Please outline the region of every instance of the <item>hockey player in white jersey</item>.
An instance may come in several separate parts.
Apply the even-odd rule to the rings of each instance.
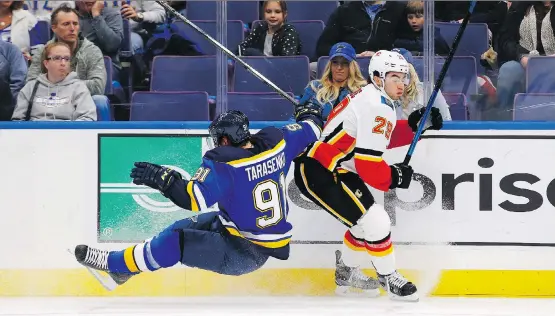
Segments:
[[[417,287],[396,271],[395,255],[391,239],[391,226],[390,219],[383,206],[376,203],[366,184],[382,191],[398,188],[408,188],[414,171],[410,166],[400,163],[389,165],[382,159],[396,124],[395,101],[401,97],[409,80],[409,67],[407,61],[399,53],[382,50],[374,54],[369,65],[370,84],[349,95],[332,110],[319,140],[309,146],[302,155],[297,158],[295,166],[295,182],[302,193],[348,227],[344,237],[342,252],[336,252],[336,293],[342,295],[355,295],[375,296],[379,295],[379,286],[375,279],[369,278],[358,267],[357,252],[366,252],[377,272],[379,284],[387,291],[392,299],[418,301]]]

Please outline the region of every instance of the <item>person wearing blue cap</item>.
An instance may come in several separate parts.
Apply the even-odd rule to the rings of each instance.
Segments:
[[[423,84],[420,80],[413,64],[414,60],[411,52],[403,48],[392,49],[402,55],[409,64],[410,78],[409,84],[406,88],[404,94],[398,102],[399,106],[396,107],[397,119],[402,120],[408,120],[409,125],[413,131],[417,130],[418,124],[425,110],[428,100],[424,100],[424,89]],[[434,102],[426,127],[427,128],[438,130],[442,128],[444,121],[452,121],[448,103],[440,90]]]
[[[325,67],[322,77],[320,79],[311,81],[307,86],[304,91],[300,101],[301,104],[309,102],[320,105],[322,109],[322,114],[325,120],[332,109],[344,98],[350,93],[358,90],[368,83],[363,76],[356,60],[356,52],[352,45],[344,42],[340,42],[333,45],[329,53],[329,60]]]

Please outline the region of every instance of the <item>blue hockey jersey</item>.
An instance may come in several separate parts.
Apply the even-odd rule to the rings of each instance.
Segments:
[[[288,208],[286,183],[285,179],[293,160],[311,143],[317,140],[321,131],[312,121],[303,121],[298,123],[290,124],[280,129],[273,127],[264,128],[250,138],[254,148],[245,149],[229,146],[222,146],[206,152],[199,169],[187,184],[187,192],[191,200],[191,208],[194,212],[217,203],[220,209],[219,218],[221,222],[231,235],[242,237],[262,247],[270,255],[280,259],[288,259],[292,226],[287,220]]]

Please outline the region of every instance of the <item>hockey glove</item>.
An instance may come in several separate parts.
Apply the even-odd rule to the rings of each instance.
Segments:
[[[440,112],[438,108],[432,107],[430,112],[431,126],[427,129],[440,130],[443,126],[443,119]],[[420,121],[425,111],[425,108],[421,108],[414,111],[409,115],[408,120],[408,124],[415,133],[418,128],[419,121]]]
[[[300,104],[296,105],[294,115],[297,122],[305,120],[311,120],[322,129],[323,125],[322,108],[318,105],[311,102],[308,102],[304,104]]]
[[[139,185],[145,185],[154,189],[158,190],[164,194],[169,189],[176,179],[182,179],[182,176],[175,170],[158,165],[146,162],[135,162],[135,167],[131,170],[130,177],[133,178],[133,183]]]
[[[391,172],[391,182],[390,189],[400,188],[404,189],[408,188],[411,182],[413,173],[413,169],[410,165],[406,165],[402,163],[398,163],[390,166]]]

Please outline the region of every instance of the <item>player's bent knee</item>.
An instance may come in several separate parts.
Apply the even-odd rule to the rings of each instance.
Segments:
[[[176,264],[180,261],[182,252],[181,241],[181,230],[165,230],[157,236],[153,238],[150,242],[150,250],[153,258],[159,266],[165,268],[170,267]]]
[[[264,254],[253,252],[246,256],[235,253],[229,255],[227,259],[221,266],[218,272],[222,274],[233,276],[238,276],[250,273],[255,271],[261,268],[265,264],[269,257]]]
[[[349,228],[348,230],[352,236],[358,239],[364,239],[365,237],[364,233],[364,229],[360,223],[360,220],[359,223]]]
[[[391,221],[389,216],[385,210],[380,204],[374,203],[360,219],[359,218],[358,224],[361,225],[364,231],[364,235],[366,239],[371,241],[376,240],[380,240],[384,238],[390,234],[391,226]]]

